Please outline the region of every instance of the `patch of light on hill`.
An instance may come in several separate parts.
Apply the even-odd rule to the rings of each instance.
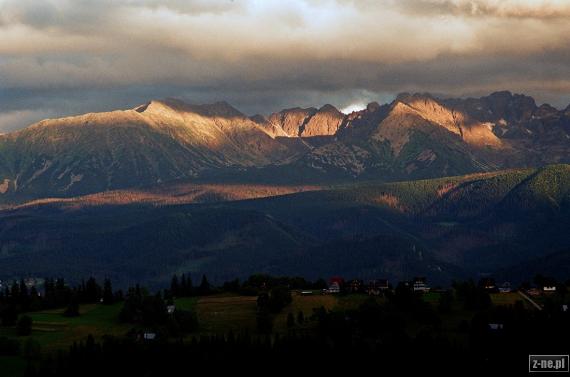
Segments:
[[[341,109],[340,111],[345,114],[349,114],[353,112],[358,111],[365,109],[367,105],[363,103],[353,103],[355,104],[351,104]]]

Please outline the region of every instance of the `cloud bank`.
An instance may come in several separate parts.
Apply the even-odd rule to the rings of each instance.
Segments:
[[[481,95],[501,88],[527,93],[558,106],[566,106],[570,98],[570,3],[565,0],[294,0],[288,1],[254,0],[0,0],[0,133],[19,128],[44,115],[53,116],[133,106],[150,98],[176,96],[195,102],[227,100],[248,113],[275,111],[283,106],[332,104],[345,107],[374,99],[382,102],[402,91],[428,91],[445,95]]]

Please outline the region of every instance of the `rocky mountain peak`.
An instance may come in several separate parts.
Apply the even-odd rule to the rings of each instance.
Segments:
[[[301,126],[299,135],[302,137],[323,136],[331,136],[336,134],[340,127],[345,116],[337,109],[333,106],[327,104],[322,107]]]
[[[379,110],[381,106],[378,102],[372,102],[367,105],[366,110],[367,112],[371,113],[375,112]]]
[[[461,134],[461,130],[458,123],[465,123],[465,116],[442,104],[429,94],[409,94],[405,93],[399,95],[394,102],[392,111],[397,114],[412,113],[434,124],[439,125],[456,134]]]
[[[252,116],[251,115],[250,119],[255,122],[260,124],[268,122],[268,118],[265,116],[261,114],[256,114]]]
[[[435,99],[431,94],[427,93],[412,93],[402,92],[404,93],[400,93],[396,96],[395,101],[398,101],[406,103],[418,101],[422,100],[425,101],[435,100]]]
[[[489,109],[493,119],[506,119],[509,123],[525,121],[529,120],[537,107],[534,99],[528,96],[519,94],[513,94],[508,91],[502,91],[493,93],[487,97],[483,97],[482,100]]]
[[[512,99],[513,95],[510,91],[506,90],[502,91],[496,91],[487,96],[490,99],[492,99],[496,101],[508,101]]]
[[[313,107],[307,108],[301,108],[299,107],[287,109],[270,115],[268,119],[270,123],[280,128],[290,137],[300,137],[329,136],[334,135],[339,129],[345,116],[336,108],[329,104],[327,104],[318,109]]]
[[[550,119],[559,117],[560,112],[555,108],[552,106],[547,104],[543,104],[537,108],[533,114],[533,115],[536,119],[536,117],[543,119],[550,118]]]
[[[336,107],[330,104],[326,104],[319,108],[318,112],[325,113],[341,113]]]
[[[207,104],[195,105],[187,103],[178,99],[170,98],[162,100],[153,100],[146,104],[135,108],[135,111],[140,113],[155,114],[162,114],[170,112],[185,113],[194,113],[201,116],[210,117],[221,117],[226,118],[245,117],[245,115],[225,101],[216,102],[211,104]]]
[[[481,148],[491,147],[498,148],[502,146],[501,140],[493,133],[492,124],[488,122],[483,122],[473,118],[467,113],[428,94],[414,94],[400,94],[391,106],[390,114],[382,124],[376,134],[388,140],[393,139],[398,141],[393,144],[398,146],[397,150],[405,145],[410,133],[414,129],[427,131],[429,129],[440,128],[458,136],[470,147]]]
[[[197,107],[202,110],[202,112],[207,114],[211,116],[232,117],[243,117],[245,115],[225,101],[217,102],[209,105],[201,105]]]

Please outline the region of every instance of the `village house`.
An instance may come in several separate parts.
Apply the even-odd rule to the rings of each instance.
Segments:
[[[430,289],[428,285],[427,284],[427,278],[425,277],[415,277],[413,280],[412,288],[414,292],[420,292],[425,293],[430,291]]]
[[[527,293],[531,296],[539,296],[541,295],[541,291],[539,289],[535,288],[531,288],[527,290]]]
[[[341,277],[333,277],[329,279],[329,284],[328,288],[325,293],[329,293],[334,294],[340,293],[344,286],[344,279]]]
[[[543,292],[546,293],[552,293],[556,291],[556,286],[552,285],[548,285],[550,286],[544,286],[543,288]]]
[[[156,333],[152,332],[146,332],[142,334],[142,339],[146,341],[152,341],[156,339]],[[141,336],[140,332],[137,336],[137,340],[141,340]]]
[[[480,280],[479,286],[483,288],[488,291],[496,291],[496,285],[494,279],[490,278],[484,278]]]
[[[367,292],[370,295],[374,295],[376,296],[381,294],[389,289],[389,283],[387,279],[376,279],[378,280],[373,280],[369,281],[368,285]]]
[[[143,335],[143,339],[147,341],[152,341],[156,339],[156,333],[146,332]]]
[[[357,279],[353,279],[345,286],[345,290],[350,293],[358,293],[363,291],[363,285],[364,285],[362,281]]]
[[[341,288],[339,283],[337,281],[333,281],[329,286],[327,290],[327,293],[334,294],[340,293]]]
[[[512,291],[511,284],[510,282],[504,282],[499,288],[499,292],[502,293],[508,293]]]

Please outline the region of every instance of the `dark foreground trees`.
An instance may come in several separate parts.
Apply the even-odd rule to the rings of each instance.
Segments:
[[[123,299],[122,291],[113,291],[110,280],[106,279],[102,288],[95,279],[91,277],[74,286],[70,285],[62,278],[45,278],[42,286],[37,287],[34,285],[30,286],[23,280],[15,281],[0,292],[0,326],[15,326],[19,314],[48,309],[65,308],[64,315],[68,317],[74,317],[79,315],[79,305],[97,303],[112,304]]]
[[[315,368],[319,372],[337,375],[342,368],[350,368],[351,374],[380,370],[382,375],[403,375],[412,372],[450,372],[458,376],[468,372],[477,375],[496,373],[512,376],[527,372],[529,353],[568,354],[570,346],[567,340],[570,333],[570,312],[563,311],[565,301],[554,301],[555,295],[546,301],[542,312],[526,307],[520,302],[510,306],[493,306],[485,289],[470,282],[456,284],[453,292],[441,293],[439,301],[429,301],[404,283],[383,297],[341,296],[338,301],[357,299],[357,305],[339,305],[332,309],[320,308],[295,312],[299,307],[290,305],[292,299],[288,285],[275,284],[264,277],[257,277],[248,282],[248,287],[257,286],[257,330],[250,334],[246,331],[212,336],[199,335],[196,313],[172,308],[176,301],[168,291],[152,294],[138,286],[128,290],[121,312],[121,320],[133,325],[126,337],[91,337],[60,354],[37,361],[37,352],[18,351],[31,361],[28,376],[99,376],[105,374],[154,376],[177,375],[179,370],[207,370],[210,375],[218,371],[243,372],[250,374],[276,374],[290,369],[294,372]],[[173,279],[172,288],[182,291],[188,288],[188,279]],[[286,327],[273,327],[273,320],[280,313],[287,314]],[[0,338],[0,352],[19,352]],[[226,285],[229,289],[243,289],[244,285],[234,280]],[[210,287],[214,293],[220,288]]]
[[[18,320],[16,328],[16,331],[17,335],[22,336],[28,336],[31,334],[32,328],[32,318],[26,315],[22,315]]]
[[[167,303],[160,293],[152,295],[145,290],[137,286],[128,290],[122,309],[119,314],[119,319],[121,322],[128,323],[135,325],[130,333],[135,334],[147,333],[151,332],[157,336],[162,337],[178,337],[196,330],[198,327],[198,319],[194,311],[177,309],[172,303]],[[168,309],[169,305],[173,309],[170,313]]]
[[[426,324],[411,336],[408,322],[413,320],[409,311],[402,311],[393,301],[382,304],[371,298],[356,309],[336,311],[317,309],[312,317],[317,326],[317,331],[310,333],[264,336],[245,333],[195,337],[177,341],[167,340],[145,341],[132,338],[123,339],[106,337],[97,342],[92,338],[75,345],[56,362],[41,362],[41,367],[29,371],[29,376],[99,376],[104,374],[158,376],[175,375],[191,366],[193,371],[245,373],[249,375],[307,371],[339,374],[348,367],[352,374],[375,370],[382,371],[381,375],[402,375],[431,372],[459,375],[482,375],[486,374],[525,375],[528,370],[528,354],[539,352],[567,353],[569,347],[567,339],[570,329],[570,315],[561,311],[541,311],[527,310],[523,306],[499,307],[479,312],[467,326],[465,333],[467,343],[459,344],[433,325]],[[505,326],[500,332],[488,326],[490,321],[499,321]]]
[[[273,316],[282,310],[293,301],[289,288],[285,286],[277,286],[269,290],[264,291],[258,296],[257,303],[257,312],[256,316],[257,328],[260,333],[267,334],[271,333],[273,328]]]

